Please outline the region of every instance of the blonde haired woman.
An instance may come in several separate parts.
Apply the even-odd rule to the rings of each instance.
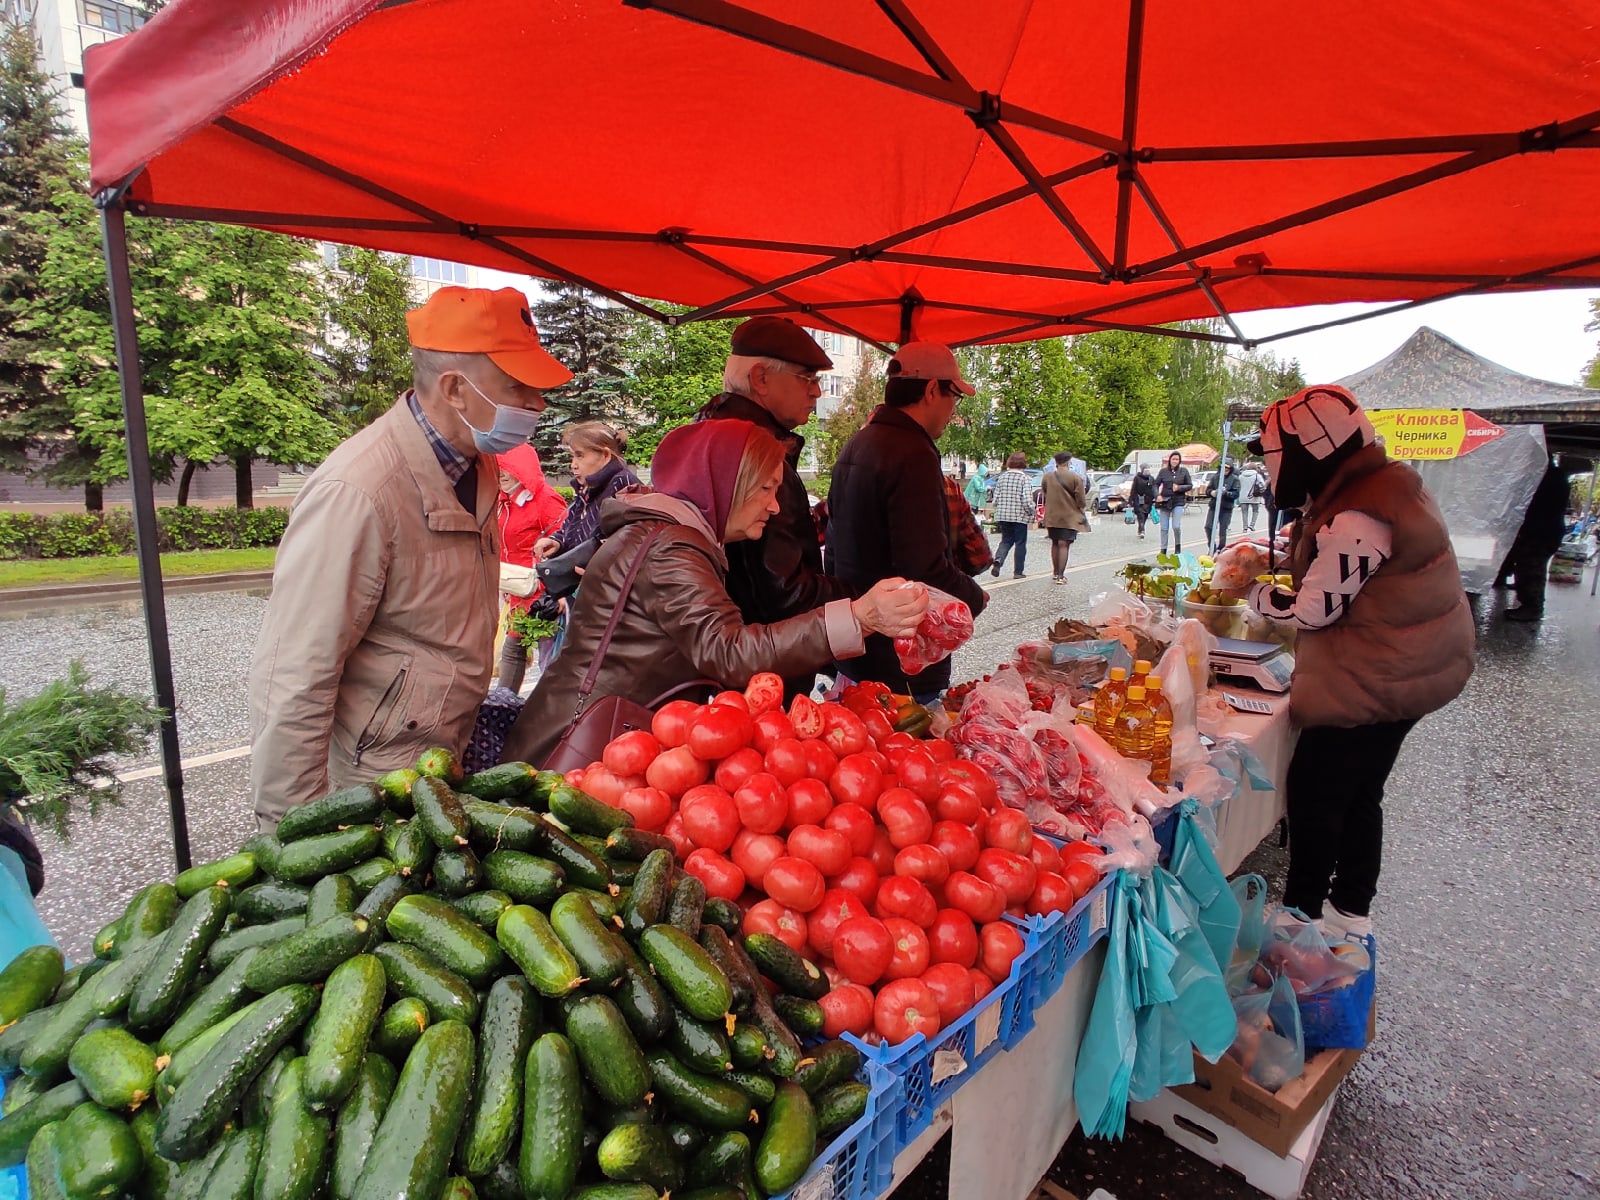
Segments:
[[[771,434],[744,420],[707,420],[676,429],[663,440],[652,463],[652,491],[632,491],[606,504],[600,521],[604,541],[588,567],[570,614],[566,648],[538,683],[509,736],[503,757],[541,763],[587,701],[615,694],[645,705],[684,683],[706,678],[739,689],[759,671],[793,675],[861,654],[865,631],[900,637],[913,631],[927,606],[926,588],[886,579],[858,600],[837,600],[813,611],[771,624],[746,624],[727,590],[725,544],[759,538],[778,505],[784,450]],[[622,611],[607,645],[601,645],[620,599]],[[598,661],[591,692],[583,694],[584,678]]]
[[[574,485],[574,497],[563,523],[553,535],[540,539],[534,546],[535,557],[542,560],[571,551],[598,537],[601,503],[640,481],[624,460],[625,434],[605,422],[595,420],[575,423],[564,429],[561,441],[570,451]]]

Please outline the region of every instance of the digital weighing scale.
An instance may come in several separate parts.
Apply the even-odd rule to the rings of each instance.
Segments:
[[[1235,684],[1247,683],[1275,693],[1288,691],[1294,666],[1294,655],[1279,644],[1270,642],[1256,642],[1220,637],[1209,661],[1220,682]]]

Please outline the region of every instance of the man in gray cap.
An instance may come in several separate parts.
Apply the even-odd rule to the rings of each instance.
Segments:
[[[805,330],[785,317],[762,316],[745,321],[734,330],[724,374],[724,391],[706,404],[696,419],[743,419],[771,432],[787,450],[779,499],[780,508],[759,540],[727,544],[729,561],[728,588],[746,622],[769,623],[807,612],[834,600],[856,595],[844,583],[823,573],[821,545],[805,485],[796,471],[805,440],[796,431],[814,413],[821,389],[818,373],[834,364]],[[810,691],[814,678],[786,680],[791,694]]]

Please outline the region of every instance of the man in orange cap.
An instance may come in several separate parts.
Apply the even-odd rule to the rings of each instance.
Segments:
[[[544,404],[543,391],[569,381],[571,373],[542,348],[525,296],[517,291],[445,287],[408,315],[414,384],[386,414],[339,446],[310,478],[297,498],[276,560],[271,601],[256,647],[249,687],[252,736],[251,791],[261,828],[273,829],[290,807],[410,764],[432,745],[462,752],[488,687],[498,599],[499,549],[495,455],[528,442]]]

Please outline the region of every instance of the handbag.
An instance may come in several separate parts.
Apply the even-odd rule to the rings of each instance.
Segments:
[[[599,538],[595,537],[559,555],[540,561],[535,568],[538,577],[553,600],[568,597],[576,592],[581,581],[581,568],[585,568],[599,547]]]
[[[673,687],[646,706],[621,696],[603,696],[590,707],[587,702],[592,693],[605,657],[625,609],[634,582],[652,545],[664,527],[659,525],[646,536],[623,580],[607,623],[588,668],[580,684],[572,721],[560,740],[542,764],[542,769],[564,773],[600,761],[604,748],[616,737],[625,732],[650,729],[655,707],[683,693],[703,687],[718,691],[722,685],[712,680],[694,680]]]
[[[499,590],[504,594],[525,598],[533,595],[539,589],[539,576],[533,567],[501,561],[500,567]]]

